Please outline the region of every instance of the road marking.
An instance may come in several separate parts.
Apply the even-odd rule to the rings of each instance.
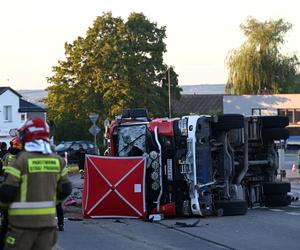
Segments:
[[[270,211],[277,212],[284,212],[284,210],[280,209],[269,209]]]
[[[300,216],[300,213],[298,212],[285,212],[290,215],[295,215]]]
[[[294,208],[300,208],[299,204],[298,206],[296,205],[290,205],[287,207]]]

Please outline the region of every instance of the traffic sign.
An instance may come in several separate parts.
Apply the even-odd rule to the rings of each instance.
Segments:
[[[94,123],[96,122],[99,116],[98,114],[90,114],[89,116],[90,120]]]
[[[15,137],[18,136],[18,132],[17,128],[14,128],[9,130],[9,134],[11,137]]]
[[[89,128],[89,132],[93,135],[95,136],[100,132],[100,128],[96,125],[93,125]]]

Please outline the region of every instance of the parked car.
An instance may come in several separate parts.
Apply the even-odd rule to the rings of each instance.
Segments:
[[[289,136],[289,138],[288,138],[286,143],[287,149],[288,150],[299,150],[300,148],[300,136]]]
[[[78,163],[78,157],[77,155],[80,148],[82,147],[86,152],[88,154],[96,155],[97,153],[97,149],[92,142],[88,141],[66,141],[56,146],[56,151],[60,156],[65,157],[65,153],[67,153],[67,159],[69,164],[72,163]]]

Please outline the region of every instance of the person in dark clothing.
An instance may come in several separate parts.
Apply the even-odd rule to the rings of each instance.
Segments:
[[[62,207],[62,203],[61,202],[57,204],[56,207],[57,220],[58,230],[60,231],[64,231],[64,212]]]
[[[20,141],[19,138],[20,137],[16,137],[10,141],[10,146],[6,153],[3,157],[3,166],[5,167],[10,166],[12,162],[15,158],[18,153],[22,151],[23,146]],[[6,233],[7,233],[8,225],[8,212],[6,208],[2,208],[1,210],[2,220],[1,218],[0,237],[0,250],[4,249]],[[1,179],[0,183],[4,181],[5,178],[3,174],[3,179]]]
[[[7,146],[6,142],[2,142],[0,148],[0,157],[3,161],[3,157],[8,153]]]
[[[0,145],[0,175],[3,176],[3,168],[4,164],[3,163],[5,155],[7,155],[8,151],[7,148],[7,144],[5,142],[1,142]]]
[[[86,153],[85,149],[82,147],[80,147],[78,152],[77,153],[78,162],[79,172],[81,174],[81,178],[83,178],[84,170],[85,155]]]
[[[61,201],[60,203],[57,203],[56,206],[57,223],[57,227],[59,231],[64,231],[64,213]],[[55,153],[56,153],[55,149],[55,145],[52,144],[51,147],[52,152]]]

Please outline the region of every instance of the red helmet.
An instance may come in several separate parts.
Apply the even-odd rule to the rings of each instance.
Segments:
[[[20,141],[19,137],[17,137],[13,138],[10,142],[10,146],[13,148],[17,149],[22,150],[22,145]]]
[[[42,119],[37,117],[27,120],[22,127],[18,129],[19,133],[19,136],[20,140],[23,144],[27,142],[33,141],[37,139],[41,139],[47,141],[49,141],[49,128],[48,124]]]

